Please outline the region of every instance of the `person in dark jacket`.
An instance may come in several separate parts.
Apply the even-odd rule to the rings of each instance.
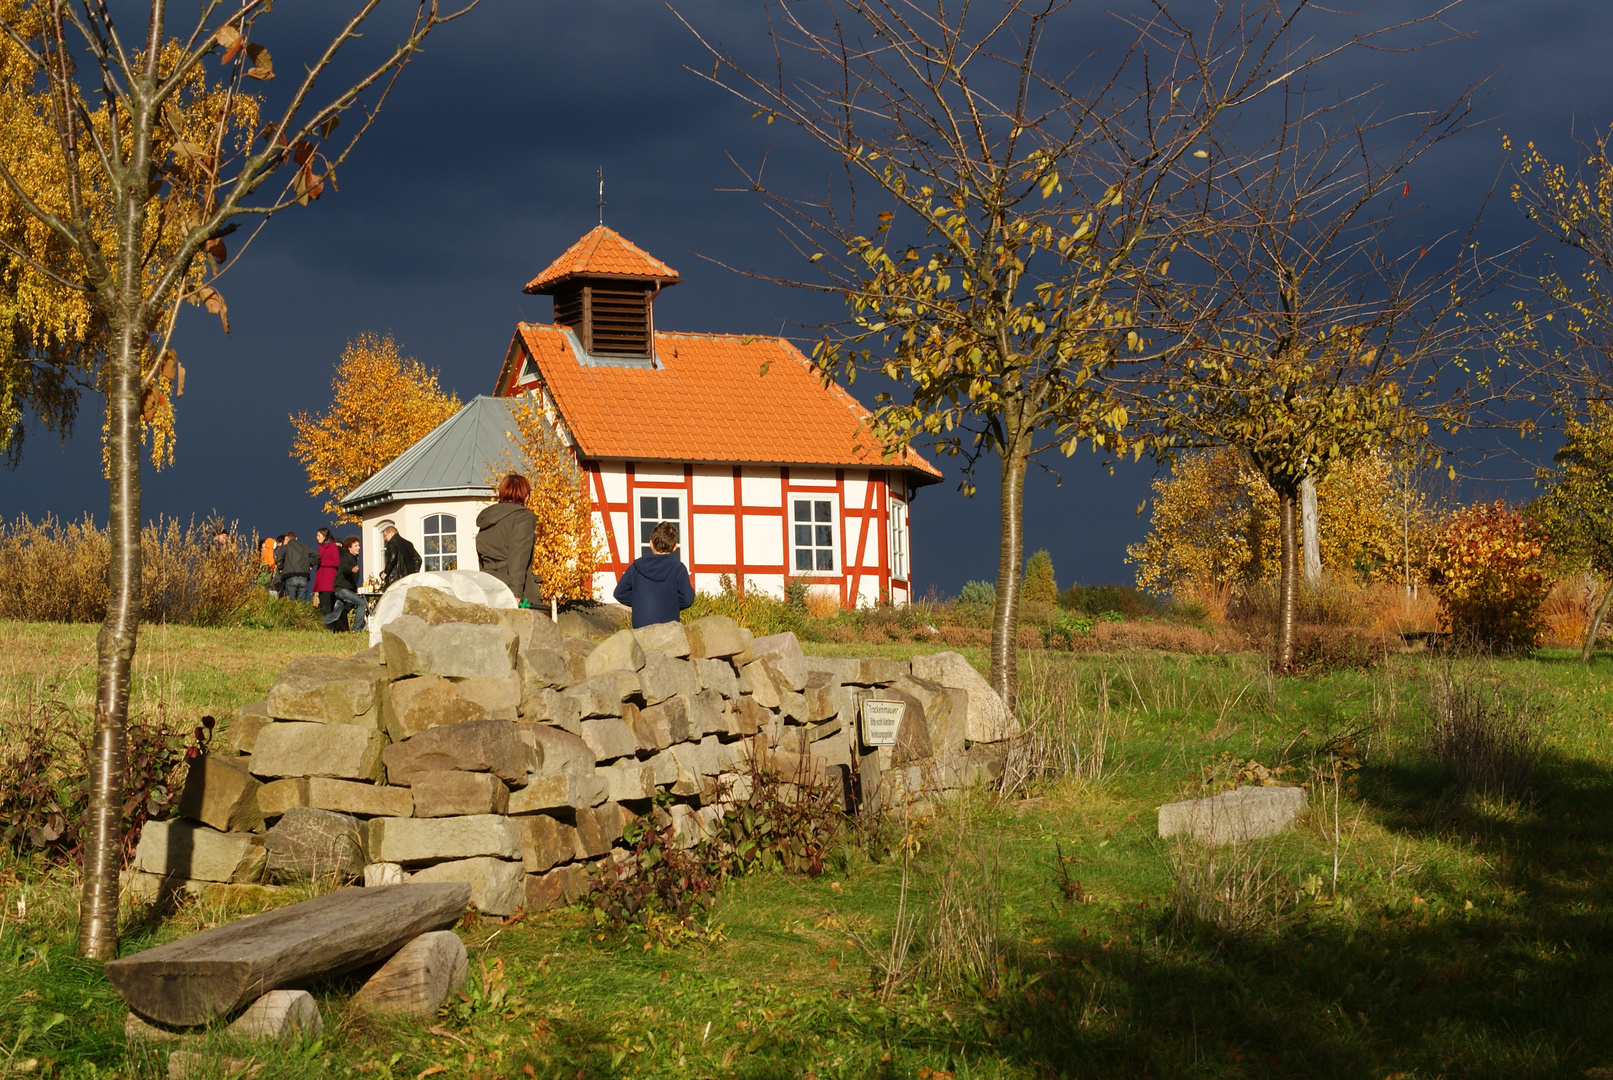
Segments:
[[[340,549],[330,529],[320,527],[315,537],[318,548],[318,566],[314,576],[314,588],[320,610],[327,624],[331,623],[334,606],[334,593],[336,578],[340,563]]]
[[[332,614],[326,617],[326,625],[334,631],[344,630],[345,617],[348,611],[354,612],[351,629],[356,632],[364,629],[368,604],[366,599],[358,594],[361,539],[357,536],[348,536],[341,541],[340,559],[333,592],[334,601]]]
[[[686,567],[674,553],[678,547],[677,526],[664,520],[653,529],[650,540],[651,554],[638,558],[622,577],[614,591],[614,599],[632,608],[632,627],[637,628],[665,622],[678,621],[680,612],[692,605],[695,596]]]
[[[531,570],[536,528],[536,515],[524,505],[530,493],[529,481],[519,474],[511,473],[504,477],[498,488],[498,501],[481,511],[476,520],[478,530],[475,541],[480,571],[495,577],[507,585],[518,602],[536,605],[541,601],[540,583]]]
[[[294,531],[288,531],[285,535],[285,541],[276,551],[284,596],[288,599],[306,601],[310,600],[309,579],[317,555],[310,546],[300,541]]]
[[[392,521],[384,521],[381,525],[384,548],[384,564],[381,576],[383,591],[399,580],[419,571],[422,564],[421,558],[413,544],[401,535]]]

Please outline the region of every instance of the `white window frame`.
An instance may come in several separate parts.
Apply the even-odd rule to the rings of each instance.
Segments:
[[[893,580],[907,581],[909,577],[908,526],[908,506],[898,498],[892,497],[889,502],[891,576]]]
[[[787,527],[789,536],[789,560],[787,576],[793,577],[840,576],[844,572],[841,548],[842,526],[838,496],[833,492],[791,491],[786,496]],[[827,503],[830,519],[827,523],[817,520],[815,507],[810,511],[814,540],[817,528],[827,524],[831,530],[828,545],[816,543],[802,545],[797,542],[797,528],[796,507],[803,503],[812,504]],[[813,552],[812,569],[798,569],[798,552],[804,548]],[[835,565],[830,569],[819,568],[816,554],[824,550],[830,551]]]
[[[458,543],[459,533],[458,514],[441,511],[435,511],[424,516],[421,521],[420,549],[423,570],[457,569],[461,554]],[[453,531],[449,534],[440,531],[430,534],[439,537],[439,551],[434,554],[426,554],[427,524],[436,518],[440,527],[442,518],[447,518],[453,522]],[[453,553],[454,567],[444,568],[441,564],[445,554],[440,551],[440,536],[453,535],[455,543],[455,549]],[[438,566],[429,565],[432,559],[437,560]]]
[[[643,539],[641,498],[654,497],[658,499],[677,498],[679,507],[679,515],[676,520],[659,516],[648,520],[655,521],[674,520],[678,527],[679,545],[676,552],[685,564],[689,563],[688,546],[689,493],[685,487],[659,487],[644,486],[633,488],[631,495],[632,519],[632,550],[634,559],[649,553],[648,541]],[[658,510],[663,509],[658,502]]]

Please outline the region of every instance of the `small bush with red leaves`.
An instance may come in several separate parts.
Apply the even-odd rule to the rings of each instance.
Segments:
[[[1499,500],[1492,504],[1471,506],[1451,515],[1441,524],[1426,562],[1428,582],[1440,599],[1442,625],[1461,641],[1500,651],[1527,651],[1539,644],[1544,626],[1539,610],[1551,586],[1546,552],[1547,536],[1537,523]]]

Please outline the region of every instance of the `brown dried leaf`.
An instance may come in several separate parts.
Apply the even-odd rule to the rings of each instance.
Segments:
[[[172,152],[176,163],[183,167],[195,168],[205,170],[211,167],[213,159],[204,147],[186,140],[179,140],[173,145]]]
[[[264,46],[257,44],[250,44],[246,46],[247,54],[252,63],[251,68],[245,73],[249,77],[263,81],[273,80],[274,76],[272,60],[270,53]]]
[[[194,303],[200,303],[211,313],[219,316],[226,336],[230,335],[230,327],[226,302],[220,293],[214,288],[210,286],[202,286],[190,294],[189,299]]]
[[[222,238],[214,237],[205,242],[204,249],[210,257],[221,264],[227,260],[227,248]]]
[[[226,25],[219,28],[214,37],[215,42],[225,50],[221,63],[228,64],[237,56],[242,46],[242,37],[239,31],[232,25]]]
[[[321,137],[328,140],[339,124],[339,117],[334,115],[322,122],[320,129]]]

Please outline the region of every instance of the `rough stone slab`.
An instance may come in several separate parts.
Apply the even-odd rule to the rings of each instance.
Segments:
[[[744,667],[741,672],[741,684],[742,690],[746,679],[749,683],[749,693],[764,707],[771,710],[777,710],[782,703],[785,688],[783,676],[766,660],[756,660]]]
[[[566,697],[562,691],[544,687],[523,696],[519,711],[523,721],[537,723],[548,723],[574,734],[580,733],[580,709],[577,699]]]
[[[590,641],[568,636],[562,639],[560,649],[571,673],[570,683],[574,684],[586,681],[586,658],[593,651],[594,643]]]
[[[747,648],[746,641],[737,623],[728,616],[712,615],[683,624],[690,648],[690,656],[696,658],[723,658],[744,652]]]
[[[365,863],[360,822],[350,815],[307,807],[290,807],[274,827],[265,834],[263,842],[267,853],[267,873],[277,880],[351,880],[362,873]]]
[[[270,991],[344,973],[385,959],[418,934],[451,926],[462,914],[470,895],[465,885],[406,885],[372,889],[344,889],[297,904],[254,915],[106,963],[104,970],[115,990],[133,1010],[147,1020],[176,1027],[194,1026],[227,1014]]]
[[[776,718],[773,713],[762,706],[753,696],[745,695],[733,703],[734,722],[733,726],[739,735],[747,737],[757,734],[764,726],[774,722]]]
[[[608,800],[616,801],[649,799],[655,797],[654,769],[645,764],[621,762],[613,765],[600,768],[597,773],[605,780]]]
[[[262,785],[257,791],[257,800],[264,818],[277,818],[295,806],[309,806],[309,780],[305,777],[290,777],[271,781]]]
[[[380,786],[350,781],[313,777],[308,780],[309,807],[364,817],[381,816],[408,817],[413,813],[413,801],[408,788]]]
[[[516,635],[501,623],[492,626],[453,622],[432,627],[416,616],[404,615],[390,621],[382,629],[382,647],[391,677],[396,679],[411,675],[437,675],[453,678],[496,678],[508,675],[515,670]]]
[[[511,793],[509,801],[509,815],[520,815],[574,807],[597,805],[607,797],[607,786],[605,780],[597,774],[566,773],[534,777],[526,787]]]
[[[637,672],[645,664],[645,654],[632,629],[622,629],[611,635],[593,649],[585,662],[585,673],[590,678],[612,671]]]
[[[543,910],[562,907],[587,894],[589,890],[586,871],[575,865],[558,866],[546,873],[528,874],[526,880],[526,908],[531,911]]]
[[[468,960],[464,943],[451,930],[425,933],[407,943],[367,980],[352,999],[355,1006],[377,1012],[431,1018],[450,995],[462,987],[468,974]]]
[[[179,819],[166,821],[147,821],[143,827],[134,862],[135,868],[148,874],[210,882],[254,882],[261,877],[265,864],[264,838],[252,833],[227,833],[190,821]]]
[[[283,989],[271,991],[259,998],[225,1029],[227,1035],[245,1041],[272,1040],[283,1043],[291,1043],[300,1037],[315,1038],[324,1032],[323,1021],[313,996],[306,990]]]
[[[981,674],[960,654],[954,651],[915,657],[912,662],[912,674],[943,686],[963,690],[968,698],[965,737],[972,742],[994,742],[1011,738],[1019,732],[1019,724],[1000,697]]]
[[[401,614],[418,617],[429,626],[437,626],[449,623],[465,623],[496,626],[505,623],[498,610],[459,597],[450,592],[437,589],[411,589],[405,596]]]
[[[755,638],[750,643],[750,650],[758,659],[767,661],[776,673],[782,677],[785,688],[797,692],[803,691],[807,685],[808,675],[805,658],[798,639],[792,631]]]
[[[259,729],[272,722],[272,717],[268,710],[268,702],[265,700],[240,706],[229,730],[225,744],[228,749],[240,754],[252,754]]]
[[[462,695],[456,683],[441,676],[422,676],[401,679],[391,683],[386,692],[390,700],[386,719],[388,732],[393,742],[401,742],[432,727],[450,725],[489,718],[489,713],[482,703]]]
[[[707,837],[696,808],[677,802],[670,807],[673,846],[682,849],[691,848]]]
[[[1263,839],[1286,832],[1307,806],[1304,788],[1289,786],[1244,786],[1213,797],[1166,804],[1160,807],[1158,813],[1158,828],[1161,838],[1184,834],[1202,842],[1214,845]]]
[[[740,692],[737,675],[732,664],[727,659],[711,659],[697,658],[692,661],[701,688],[713,690],[727,698],[737,698]]]
[[[264,823],[257,797],[261,784],[227,759],[211,755],[191,761],[177,809],[180,816],[201,822],[221,831],[249,832],[261,829]]]
[[[570,659],[560,647],[530,648],[518,651],[516,673],[521,683],[521,693],[523,699],[542,689],[562,689],[578,681],[574,674]]]
[[[520,727],[523,740],[533,747],[535,756],[532,774],[542,776],[566,773],[591,774],[595,767],[594,751],[580,735],[580,729],[574,732],[542,724],[523,723]]]
[[[690,650],[689,640],[681,622],[667,622],[636,628],[633,632],[645,654],[662,653],[669,657],[688,658]]]
[[[581,737],[594,753],[596,762],[605,762],[624,757],[631,757],[637,753],[637,742],[626,722],[619,717],[602,717],[582,721]]]
[[[624,703],[623,718],[635,743],[635,752],[646,756],[657,752],[664,745],[655,729],[643,719],[642,710],[632,703]]]
[[[917,700],[923,708],[929,735],[931,754],[946,755],[962,752],[966,737],[967,692],[949,688],[923,678],[907,675],[897,681],[891,689],[905,694]]]
[[[583,638],[602,638],[631,624],[631,610],[627,606],[611,603],[580,603],[560,612],[558,627],[567,636]]]
[[[406,866],[487,856],[503,859],[519,859],[521,855],[521,837],[519,823],[503,815],[476,815],[461,817],[424,819],[416,818],[376,818],[368,822],[365,849],[371,862],[395,862]]]
[[[518,652],[530,649],[559,649],[562,636],[561,631],[545,612],[535,609],[496,609],[502,622],[516,635]]]
[[[213,1080],[218,1077],[238,1080],[260,1076],[265,1067],[265,1062],[197,1050],[182,1049],[172,1051],[167,1058],[167,1080]]]
[[[499,916],[510,916],[521,906],[524,899],[524,873],[522,862],[482,856],[442,862],[411,873],[409,883],[465,882],[471,887],[471,904],[483,913]],[[515,858],[519,861],[520,855],[517,851]]]
[[[401,864],[386,862],[369,863],[364,867],[363,878],[364,887],[371,888],[404,883],[407,877]]]
[[[841,685],[835,676],[826,671],[814,671],[809,675],[803,694],[806,700],[807,713],[806,722],[816,723],[821,722],[839,714],[842,698],[836,693]]]
[[[608,853],[614,843],[622,835],[622,820],[616,804],[607,802],[596,808],[579,808],[576,813],[577,858],[597,858]]]
[[[712,734],[734,734],[736,723],[727,709],[725,700],[714,690],[707,689],[700,692],[690,702],[689,715],[690,737],[702,737]]]
[[[522,783],[535,763],[535,753],[523,736],[521,725],[514,721],[484,720],[427,729],[404,742],[386,747],[384,755],[388,775],[394,784],[408,786],[425,773],[457,770],[492,773],[509,784]]]
[[[807,723],[809,712],[805,696],[803,693],[786,690],[781,693],[781,703],[778,711],[787,721],[795,723]]]
[[[261,777],[281,777],[320,776],[333,778],[384,782],[385,776],[382,754],[388,739],[380,730],[352,725],[340,725],[305,722],[283,722],[269,725],[260,732],[251,763],[252,772]]]
[[[691,696],[680,693],[640,711],[640,721],[651,734],[652,741],[658,750],[686,740],[697,732],[691,717]]]
[[[503,781],[489,773],[453,770],[427,773],[417,776],[413,784],[413,816],[423,818],[477,815],[504,815],[508,810],[509,790]]]
[[[691,662],[662,653],[651,653],[646,656],[645,666],[638,672],[643,700],[649,705],[654,705],[680,694],[691,698],[701,689],[696,670]]]
[[[640,693],[640,683],[637,674],[624,671],[610,671],[587,679],[564,691],[564,697],[573,702],[580,718],[584,720],[597,717],[620,717],[622,713],[622,702]]]
[[[575,860],[578,847],[576,829],[571,825],[548,814],[536,814],[521,818],[524,869],[529,873],[543,873],[554,867]]]
[[[824,672],[843,684],[858,686],[880,686],[892,684],[903,675],[912,673],[909,665],[885,658],[874,657],[852,658],[842,658],[813,656],[805,658],[808,676],[815,672]]]
[[[508,675],[495,678],[475,678],[459,680],[453,685],[461,697],[481,706],[487,718],[513,720],[517,718],[521,692],[521,685],[518,675],[513,672]]]
[[[676,760],[669,750],[659,753],[645,760],[644,764],[651,769],[654,782],[658,787],[668,787],[675,783],[678,778],[678,769]]]
[[[298,658],[285,668],[271,686],[267,700],[270,715],[282,720],[301,720],[330,724],[349,724],[378,729],[382,726],[378,695],[386,681],[386,672],[375,665],[361,660],[315,656]]]

